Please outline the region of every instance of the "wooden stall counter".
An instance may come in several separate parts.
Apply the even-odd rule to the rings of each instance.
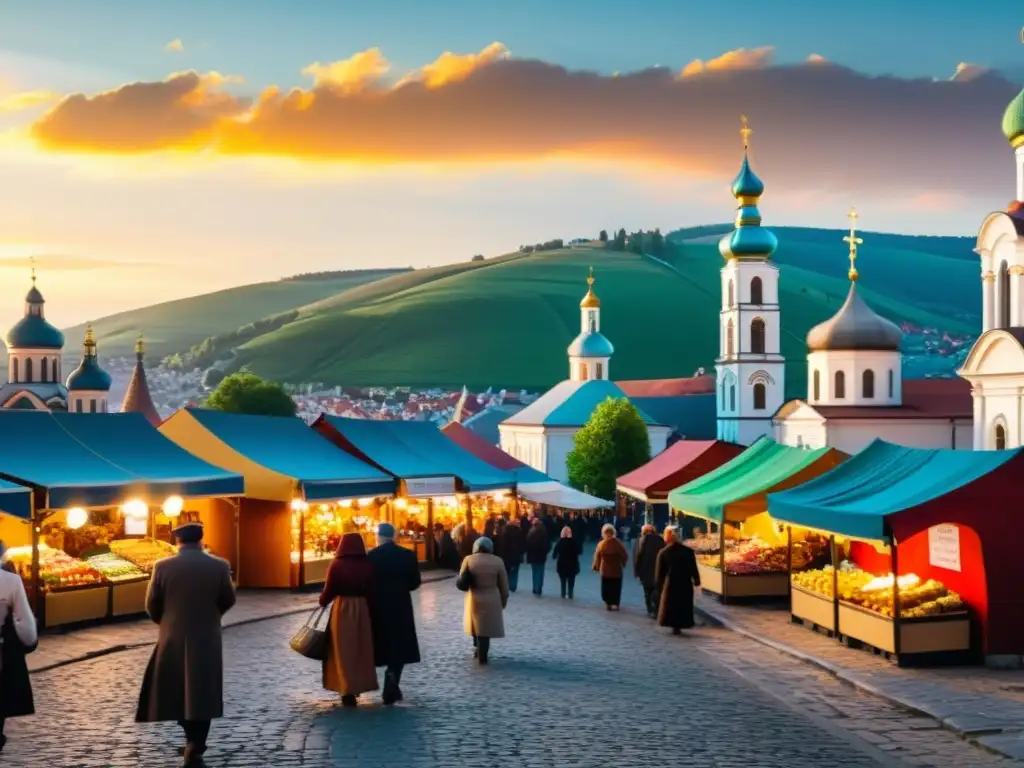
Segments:
[[[111,589],[111,615],[115,617],[128,616],[146,613],[146,596],[150,580],[147,578],[134,581],[112,584]]]
[[[838,610],[839,620],[838,633],[845,639],[855,641],[895,656],[905,662],[911,661],[912,657],[927,654],[967,653],[971,648],[970,618],[966,611],[925,617],[901,618],[898,624],[892,618],[850,603],[840,601]]]
[[[106,585],[93,585],[85,587],[70,588],[47,592],[45,596],[45,616],[44,626],[48,628],[104,619],[108,617],[110,604],[110,587]]]

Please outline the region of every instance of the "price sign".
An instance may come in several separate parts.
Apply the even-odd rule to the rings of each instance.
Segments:
[[[961,562],[959,530],[955,525],[942,525],[929,528],[928,532],[929,548],[929,562],[933,566],[959,572],[961,571]]]

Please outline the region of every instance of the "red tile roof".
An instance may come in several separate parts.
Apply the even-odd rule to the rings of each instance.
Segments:
[[[496,468],[503,470],[514,470],[527,467],[527,465],[508,454],[496,446],[491,444],[458,422],[452,422],[441,429],[444,434],[463,449]]]
[[[973,419],[973,401],[970,382],[957,378],[953,379],[935,379],[903,380],[902,385],[902,406],[810,406],[826,419],[908,419],[912,420],[943,419]]]
[[[696,377],[644,380],[633,380],[616,382],[623,391],[627,397],[675,397],[685,395],[715,393],[715,377],[710,375]]]
[[[722,441],[694,441],[680,440],[639,468],[617,479],[617,486],[633,491],[635,495],[654,501],[665,499],[669,492],[713,470],[742,453],[745,449],[743,445]]]

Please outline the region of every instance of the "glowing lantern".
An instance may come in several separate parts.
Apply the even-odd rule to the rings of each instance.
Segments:
[[[67,510],[66,517],[66,524],[68,528],[74,530],[82,527],[88,520],[88,514],[86,510],[78,507]]]
[[[167,517],[173,519],[178,517],[182,512],[184,504],[182,497],[174,495],[167,498],[162,505],[163,514]]]
[[[407,509],[409,507],[408,500],[404,498],[398,498],[394,501],[396,509],[403,510]]]
[[[308,509],[308,505],[303,499],[299,498],[294,498],[291,503],[291,509],[294,511],[304,511]]]
[[[125,502],[121,507],[121,511],[126,516],[138,520],[147,518],[149,513],[148,505],[143,501],[139,499],[135,499]]]

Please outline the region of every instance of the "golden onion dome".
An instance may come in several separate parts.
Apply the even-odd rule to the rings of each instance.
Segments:
[[[591,266],[589,275],[587,279],[588,290],[580,303],[580,309],[600,308],[601,304],[599,299],[593,291],[593,286],[595,282],[593,274],[593,269]]]

